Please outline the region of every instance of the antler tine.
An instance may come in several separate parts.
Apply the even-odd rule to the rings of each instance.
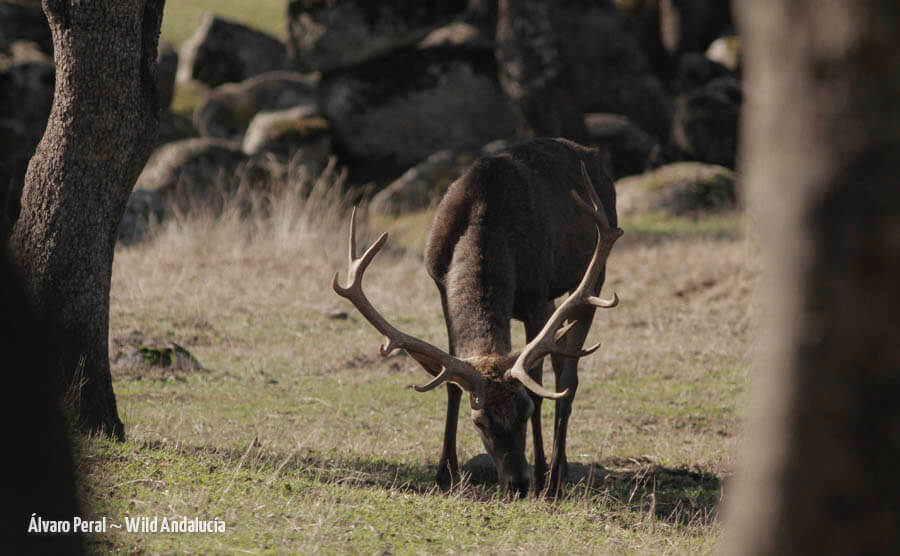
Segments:
[[[615,307],[619,300],[616,294],[608,301],[593,295],[596,283],[615,242],[624,232],[620,229],[611,227],[603,205],[593,186],[583,161],[581,167],[584,187],[587,191],[591,204],[584,200],[576,191],[572,191],[573,198],[577,205],[587,212],[595,222],[597,230],[597,241],[594,252],[583,277],[576,289],[560,305],[549,318],[541,332],[530,342],[524,348],[509,371],[509,375],[521,381],[525,387],[540,396],[558,399],[568,394],[568,389],[558,393],[547,395],[548,391],[534,381],[526,372],[537,360],[549,354],[574,358],[586,356],[599,348],[600,344],[575,352],[565,350],[558,343],[575,324],[574,314],[580,309],[586,306],[605,308]]]
[[[560,392],[554,392],[547,389],[532,379],[523,368],[519,366],[517,361],[516,365],[508,371],[510,377],[517,379],[524,386],[535,394],[544,398],[557,400],[567,396],[569,392],[568,388]]]
[[[450,377],[450,373],[446,367],[444,367],[439,374],[426,384],[421,386],[417,385],[413,385],[414,389],[419,392],[426,392],[432,390],[438,386],[448,381]]]
[[[431,382],[415,389],[421,392],[428,391],[447,381],[452,381],[470,393],[472,406],[476,408],[483,407],[484,401],[485,379],[469,365],[427,342],[403,333],[390,324],[374,307],[365,295],[362,288],[362,279],[365,271],[375,256],[387,241],[388,233],[383,233],[373,244],[369,246],[361,257],[357,257],[356,244],[356,206],[351,214],[348,248],[348,286],[339,285],[339,273],[335,274],[332,283],[333,290],[339,295],[349,300],[369,323],[385,337],[385,343],[379,348],[382,357],[397,349],[404,349],[429,372],[436,376]]]
[[[352,268],[353,262],[356,258],[356,252],[357,254],[356,245],[356,214],[358,206],[354,205],[351,212],[350,230],[348,237],[348,268]]]
[[[617,306],[619,302],[619,299],[616,293],[614,292],[612,300],[606,300],[601,298],[597,296],[590,296],[586,298],[587,302],[599,308],[613,308]]]

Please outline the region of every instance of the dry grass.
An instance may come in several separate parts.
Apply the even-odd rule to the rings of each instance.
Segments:
[[[669,219],[653,213],[622,222],[626,234],[610,257],[607,292],[616,290],[623,301],[616,310],[599,312],[588,342],[603,340],[603,349],[581,363],[581,381],[570,426],[568,455],[578,470],[592,469],[593,488],[575,485],[564,500],[505,502],[491,484],[467,484],[448,494],[436,493],[431,485],[442,437],[444,394],[419,394],[404,387],[427,378],[407,357],[378,358],[379,336],[329,289],[333,273],[345,270],[348,199],[334,173],[309,188],[295,175],[279,195],[257,200],[256,211],[235,203],[220,214],[195,210],[163,225],[150,242],[117,249],[111,301],[112,357],[143,344],[177,343],[189,349],[204,365],[204,371],[114,366],[114,386],[129,439],[124,445],[82,438],[80,464],[84,492],[94,514],[119,519],[125,515],[221,517],[229,524],[226,535],[105,534],[91,537],[93,550],[162,553],[525,553],[699,554],[713,552],[719,532],[716,504],[722,494],[721,480],[731,473],[748,379],[748,351],[755,321],[751,293],[758,269],[740,215]],[[366,293],[390,320],[436,344],[447,344],[438,298],[422,264],[422,248],[432,214],[425,212],[398,219],[362,219],[360,244],[388,228],[393,236],[367,273]],[[167,4],[162,36],[178,45],[194,31],[203,10],[212,10],[282,37],[284,32],[284,1],[218,2],[192,0]],[[484,451],[465,415],[460,425],[459,457],[464,462]],[[175,109],[189,112],[200,93],[180,87]],[[514,344],[523,343],[522,325],[514,324]],[[545,423],[552,422],[552,404],[544,404]]]
[[[204,364],[205,371],[156,371],[119,365],[114,368],[114,385],[130,442],[118,447],[94,440],[83,443],[85,489],[97,512],[112,515],[224,516],[231,528],[225,536],[108,535],[94,538],[102,546],[163,552],[442,552],[543,553],[603,552],[696,553],[712,551],[718,534],[715,505],[722,492],[718,481],[730,473],[747,383],[748,336],[753,320],[750,293],[756,272],[749,244],[730,222],[724,235],[703,224],[677,223],[662,233],[663,223],[623,222],[626,234],[609,261],[607,292],[617,291],[623,301],[617,309],[598,313],[589,341],[603,341],[604,348],[581,363],[581,382],[569,431],[569,458],[575,465],[597,464],[596,488],[575,487],[567,501],[504,503],[490,484],[469,486],[449,495],[433,492],[431,479],[440,448],[445,401],[442,393],[418,394],[404,387],[427,377],[405,357],[378,358],[378,334],[329,289],[333,273],[345,270],[348,199],[334,171],[311,186],[296,178],[277,195],[257,200],[254,210],[235,204],[220,215],[195,210],[162,226],[150,242],[117,249],[111,301],[112,356],[143,343],[174,342],[187,348]],[[421,247],[429,215],[418,214],[396,221],[362,218],[360,244],[385,228],[399,231],[366,273],[367,294],[392,322],[441,346],[446,344],[438,297],[422,265]],[[484,451],[467,417],[462,418],[458,453],[463,462]],[[516,324],[514,342],[523,343],[522,326]],[[548,423],[552,404],[543,404]]]

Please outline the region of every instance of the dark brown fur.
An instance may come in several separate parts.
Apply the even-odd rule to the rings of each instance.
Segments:
[[[537,334],[553,309],[553,299],[577,286],[591,257],[597,234],[594,221],[575,204],[570,193],[584,188],[579,162],[584,162],[612,227],[617,227],[614,186],[603,170],[599,152],[564,139],[538,138],[476,161],[462,177],[452,184],[437,211],[427,245],[426,266],[440,292],[452,355],[468,359],[479,356],[508,356],[511,350],[510,319],[523,320],[529,340]],[[531,417],[535,447],[535,481],[542,488],[546,469],[540,429],[540,397],[526,394],[518,383],[503,384],[503,373],[488,373],[479,369],[489,380],[488,404],[483,411],[473,411],[473,418],[506,486],[527,491],[528,471],[524,456],[524,420]],[[554,492],[565,476],[565,430],[577,382],[576,361],[553,358],[558,390],[570,386],[573,395],[558,401],[550,485]],[[443,486],[448,486],[458,471],[455,449],[456,420],[462,390],[448,383],[448,410],[443,453],[437,480]],[[594,312],[587,309],[565,341],[570,348],[581,349]],[[540,382],[540,366],[528,373]]]

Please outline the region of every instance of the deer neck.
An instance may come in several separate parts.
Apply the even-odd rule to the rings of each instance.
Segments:
[[[482,272],[461,272],[452,273],[448,282],[447,308],[448,328],[453,349],[458,357],[464,358],[495,355],[504,356],[510,353],[511,343],[509,323],[512,309],[512,294],[501,285],[496,287],[485,287]]]

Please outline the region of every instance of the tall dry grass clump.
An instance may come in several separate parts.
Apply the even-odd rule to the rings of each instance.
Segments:
[[[266,184],[264,189],[243,183],[238,191],[207,203],[193,202],[186,208],[171,207],[172,218],[152,229],[150,240],[117,249],[113,276],[111,325],[116,329],[146,329],[146,316],[161,313],[174,318],[217,322],[241,312],[275,316],[284,311],[329,311],[344,307],[330,289],[333,273],[346,270],[347,229],[350,210],[356,196],[346,188],[346,173],[331,162],[319,176],[309,176],[302,167],[288,167],[282,177]],[[387,310],[395,310],[411,302],[440,304],[420,262],[422,253],[405,252],[393,241],[374,264],[367,288],[374,300]],[[371,230],[364,201],[360,206],[359,243],[373,239],[383,230]]]

